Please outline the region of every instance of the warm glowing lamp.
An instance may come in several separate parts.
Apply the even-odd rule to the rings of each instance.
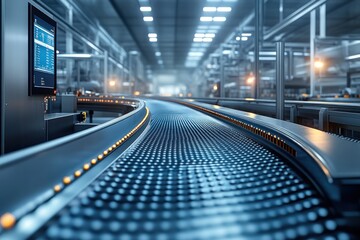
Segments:
[[[314,67],[317,69],[320,69],[324,67],[324,62],[320,60],[316,60],[314,63]]]

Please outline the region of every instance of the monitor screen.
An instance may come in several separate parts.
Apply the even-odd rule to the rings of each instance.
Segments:
[[[30,18],[29,35],[29,95],[37,94],[52,95],[56,93],[56,22],[47,16],[42,12],[31,5],[29,5],[29,18]]]

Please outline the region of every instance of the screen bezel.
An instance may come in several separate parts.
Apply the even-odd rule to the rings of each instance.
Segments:
[[[29,3],[29,25],[28,23],[29,29],[28,28],[29,34],[28,33],[29,38],[29,47],[28,45],[29,55],[28,60],[29,64],[28,69],[29,67],[28,74],[29,96],[34,95],[56,95],[57,79],[57,56],[56,52],[57,36],[57,24],[54,20],[38,9]],[[54,36],[54,88],[44,88],[35,86],[33,77],[34,75],[34,28],[35,16],[41,19],[54,27],[55,31]]]

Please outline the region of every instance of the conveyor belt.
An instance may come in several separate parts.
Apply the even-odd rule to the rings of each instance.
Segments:
[[[34,239],[243,239],[271,239],[322,238],[328,237],[346,239],[351,238],[342,227],[342,221],[336,217],[326,202],[308,182],[300,176],[283,160],[265,148],[245,136],[238,130],[204,114],[180,105],[156,101],[148,101],[148,105],[152,113],[150,128],[142,140],[117,160],[76,198],[33,236]]]

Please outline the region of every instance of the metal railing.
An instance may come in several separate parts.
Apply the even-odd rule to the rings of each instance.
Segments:
[[[287,100],[285,101],[284,120],[311,127],[328,132],[355,139],[360,139],[360,101],[346,99],[342,102],[336,101],[337,102],[315,101],[299,101]],[[191,98],[195,101],[212,104],[258,114],[276,118],[276,103],[274,100],[256,99],[217,98]]]

